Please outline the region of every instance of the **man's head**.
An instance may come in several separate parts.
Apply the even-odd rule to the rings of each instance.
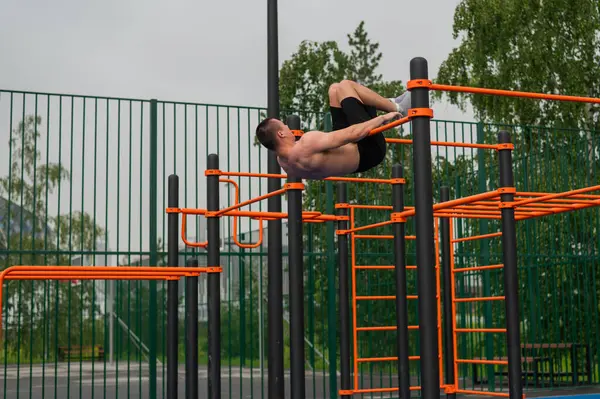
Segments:
[[[267,118],[258,125],[256,131],[256,135],[261,144],[268,149],[275,151],[277,151],[282,142],[290,141],[292,144],[295,140],[295,137],[289,127],[276,118]]]

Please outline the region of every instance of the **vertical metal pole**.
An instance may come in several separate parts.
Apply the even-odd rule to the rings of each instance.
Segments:
[[[150,103],[150,171],[149,176],[150,180],[149,189],[149,239],[150,255],[149,264],[152,266],[157,266],[158,260],[158,228],[157,224],[158,218],[158,192],[157,188],[158,180],[158,166],[157,162],[158,154],[157,135],[157,100],[153,99]],[[149,333],[149,399],[155,399],[157,396],[157,336],[155,328],[150,328]],[[149,325],[156,326],[158,317],[157,310],[157,283],[154,279],[149,282]]]
[[[349,390],[353,387],[351,386],[350,363],[350,320],[349,269],[348,236],[341,233],[338,237],[338,255],[339,277],[339,306],[340,328],[340,369],[341,373],[340,390]],[[337,187],[337,204],[347,204],[347,184],[342,182],[338,182]],[[344,230],[348,229],[348,222],[341,220],[338,223],[338,230]],[[348,216],[348,208],[338,208],[338,215],[343,216]],[[351,398],[353,395],[341,395],[342,398]]]
[[[454,349],[453,340],[454,336],[452,314],[452,293],[451,289],[452,285],[451,260],[450,258],[451,254],[450,248],[451,244],[450,239],[450,223],[449,218],[440,218],[441,222],[441,241],[442,263],[443,291],[443,321],[444,335],[445,339],[444,344],[445,366],[446,370],[445,377],[446,384],[451,385],[455,384],[454,367]],[[445,186],[441,188],[441,202],[445,202],[449,201],[449,188]],[[452,393],[447,395],[448,399],[456,399],[456,394]]]
[[[178,399],[177,375],[178,367],[178,280],[169,280],[167,283],[167,385],[167,399]],[[168,219],[168,258],[167,262],[169,267],[178,267],[178,247],[179,213],[169,213],[167,217]],[[179,208],[179,181],[177,175],[170,175],[168,179],[168,207],[173,208]]]
[[[328,314],[328,349],[330,362],[329,363],[329,385],[330,397],[338,397],[337,386],[337,361],[332,361],[337,358],[337,320],[336,297],[335,244],[334,242],[335,226],[332,222],[327,222],[327,254]],[[326,213],[330,215],[334,213],[333,183],[330,181],[325,181],[326,191]],[[325,114],[324,129],[327,132],[331,131],[332,127],[331,113]]]
[[[207,279],[208,293],[208,343],[209,347],[208,352],[208,397],[211,399],[221,399],[221,390],[220,327],[220,273],[208,273]],[[207,256],[207,262],[209,267],[220,267],[220,248],[219,217],[209,217],[207,220],[208,239]],[[207,211],[217,211],[219,208],[219,175],[209,175],[207,178]],[[213,170],[217,170],[219,166],[218,154],[209,154],[207,162],[207,168]]]
[[[504,206],[501,210],[502,222],[502,243],[504,266],[504,277],[505,305],[507,328],[508,367],[509,379],[509,394],[511,399],[522,399],[520,341],[520,323],[518,293],[518,284],[516,230],[514,208]],[[511,148],[499,149],[499,188],[514,188]],[[510,136],[508,132],[503,131],[498,134],[498,141],[502,144],[510,144]],[[501,203],[511,203],[514,199],[514,193],[502,193],[501,198]]]
[[[420,363],[422,380],[422,399],[439,399],[440,395],[437,337],[437,315],[433,220],[432,166],[431,161],[430,118],[426,116],[419,116],[412,119],[413,133],[413,157],[416,235],[416,244],[418,287],[418,299],[420,326]],[[410,79],[428,79],[428,68],[427,61],[423,58],[419,57],[411,60],[410,67]],[[429,97],[429,88],[414,88],[411,92],[412,108],[430,108]]]
[[[186,338],[185,336],[186,348],[185,352],[186,360],[186,368],[185,372],[186,378],[186,398],[198,398],[198,306],[198,276],[186,277]],[[187,261],[187,267],[198,267],[198,260],[194,258]]]
[[[407,283],[405,257],[405,222],[396,221],[393,225],[396,286],[397,351],[398,359],[399,397],[403,399],[410,399],[410,391],[409,352],[407,293]],[[403,184],[396,181],[392,186],[392,196],[393,212],[398,213],[404,211]],[[399,163],[392,166],[392,178],[397,179],[401,179],[403,175],[402,167]]]
[[[288,194],[288,245],[289,267],[289,280],[290,348],[291,381],[290,390],[291,399],[305,399],[304,332],[304,319],[303,254],[302,195],[302,189],[289,189]],[[301,125],[299,116],[290,115],[286,122],[290,129],[300,130]],[[301,179],[293,177],[288,177],[288,183],[300,183]]]
[[[267,240],[268,254],[268,338],[270,345],[268,352],[268,399],[279,399],[284,397],[283,340],[283,298],[282,243],[282,224],[281,219],[268,221],[268,235]],[[268,48],[268,74],[267,78],[268,86],[268,102],[267,117],[279,117],[279,71],[278,48],[278,17],[277,0],[268,0],[267,30]],[[268,157],[268,173],[279,174],[280,168],[275,154],[269,150]],[[276,196],[268,199],[267,207],[269,212],[281,212],[281,196]],[[269,192],[275,191],[281,188],[281,183],[280,179],[269,178],[267,187]]]

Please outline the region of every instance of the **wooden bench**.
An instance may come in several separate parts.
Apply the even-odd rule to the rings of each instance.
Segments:
[[[104,360],[104,349],[101,345],[97,345],[93,346],[62,346],[58,347],[58,356],[59,360],[63,361],[66,359],[81,359]]]
[[[549,374],[552,381],[553,378],[552,373],[552,359],[548,357],[530,356],[522,356],[521,361],[522,365],[526,366],[522,371],[522,384],[525,385],[528,376],[533,376],[536,384],[537,385],[539,381],[539,377],[542,375]],[[477,363],[472,365],[473,375],[473,383],[478,384],[484,381],[479,381],[477,373],[478,366],[482,366],[485,367],[489,365]],[[482,357],[476,357],[472,360],[483,360],[508,361],[508,357],[494,357],[493,359],[489,359]],[[502,371],[496,371],[493,373],[503,376],[508,376],[508,370],[506,365],[502,366],[506,369]],[[547,363],[549,373],[545,372],[539,368],[542,363]]]
[[[558,376],[567,375],[571,376],[572,385],[578,385],[579,381],[580,370],[578,368],[578,357],[580,349],[585,349],[585,360],[586,358],[584,374],[587,378],[587,383],[591,383],[592,381],[591,356],[588,344],[570,343],[529,343],[525,344],[521,344],[522,351],[528,351],[538,353],[544,353],[544,357],[554,357],[549,354],[549,350],[567,350],[570,352],[571,364],[571,372],[558,372],[554,373],[552,369],[553,374]]]

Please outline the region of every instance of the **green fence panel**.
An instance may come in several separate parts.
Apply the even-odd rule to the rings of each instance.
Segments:
[[[15,265],[166,265],[166,181],[173,172],[180,177],[180,206],[191,208],[206,207],[206,160],[209,153],[219,153],[221,170],[266,173],[267,152],[255,143],[253,130],[266,111],[261,108],[105,97],[0,91],[0,218],[0,267]],[[119,281],[7,281],[3,289],[0,396],[5,397],[165,397],[166,388],[166,284],[162,282]],[[600,218],[596,208],[524,221],[517,223],[523,356],[540,359],[539,379],[527,378],[526,389],[550,389],[599,383],[598,255]],[[237,237],[233,236],[233,220],[224,217],[221,224],[221,309],[223,397],[265,398],[269,341],[267,334],[267,241],[253,249],[240,249],[233,241],[257,242],[258,221],[240,218]],[[518,191],[562,191],[597,184],[599,133],[532,126],[509,126],[433,120],[432,140],[494,144],[500,128],[513,134],[515,183]],[[328,223],[305,225],[305,351],[308,397],[335,397],[339,386],[339,339],[335,226]],[[495,151],[437,146],[432,148],[435,201],[442,185],[450,186],[451,199],[497,188],[498,170]],[[460,359],[503,357],[507,352],[502,334],[460,334],[457,347]],[[504,327],[504,303],[457,304],[457,327]],[[463,273],[455,280],[458,297],[503,295],[502,271]],[[498,238],[455,245],[456,267],[501,263],[501,242]],[[507,391],[502,367],[460,365],[461,388]],[[386,162],[364,176],[390,178],[392,164],[401,162],[407,182],[404,191],[406,206],[413,206],[411,146],[389,144]],[[370,331],[357,334],[359,357],[395,356],[395,331]],[[359,301],[356,317],[358,325],[395,326],[394,301]],[[394,295],[394,272],[360,270],[356,273],[357,295]],[[358,370],[360,387],[397,386],[396,362],[361,363]],[[304,208],[333,214],[336,185],[329,182],[306,181]],[[391,240],[361,240],[356,243],[356,264],[392,265]],[[207,340],[206,276],[199,277],[199,390],[206,390]],[[392,194],[389,186],[348,183],[350,202],[389,206]],[[453,234],[459,237],[501,230],[498,221],[456,220]],[[185,360],[185,278],[179,282],[179,368],[183,375]],[[287,237],[284,226],[284,365],[289,368]],[[267,192],[265,179],[237,178],[242,201]],[[332,129],[329,114],[300,113],[304,129]],[[206,240],[206,223],[203,217],[188,217],[187,238],[194,241]],[[387,220],[389,211],[356,210],[356,226]],[[179,265],[194,257],[206,266],[206,251],[187,248],[179,240]],[[235,201],[232,187],[221,183],[221,208]],[[410,330],[410,356],[419,356],[418,329]],[[419,325],[417,300],[409,300],[409,325]],[[385,133],[389,137],[411,137],[410,125]],[[408,270],[408,293],[416,295],[416,271]],[[419,385],[419,361],[410,361],[412,384]],[[415,242],[407,241],[407,265],[415,264]],[[266,211],[266,202],[251,204],[249,210]],[[361,397],[390,397],[394,394],[368,394]],[[389,226],[372,233],[391,234]],[[179,383],[180,396],[185,394],[185,384]],[[409,221],[406,234],[415,234]]]

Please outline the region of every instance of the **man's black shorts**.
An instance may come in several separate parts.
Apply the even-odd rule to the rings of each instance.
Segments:
[[[341,108],[335,107],[330,107],[330,111],[332,116],[333,130],[337,130],[367,121],[377,116],[377,111],[374,107],[364,105],[359,99],[352,97],[347,97],[341,101]],[[359,165],[355,173],[363,172],[373,168],[378,165],[385,159],[386,153],[386,145],[385,138],[381,132],[377,134],[368,136],[357,143],[359,154]]]

